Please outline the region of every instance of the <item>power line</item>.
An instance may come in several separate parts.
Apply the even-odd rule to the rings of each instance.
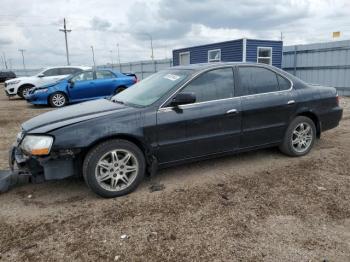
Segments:
[[[66,20],[64,17],[64,27],[63,29],[59,29],[59,31],[64,32],[65,36],[66,51],[67,61],[67,65],[70,65],[69,56],[68,46],[67,33],[71,32],[72,30],[66,28]]]

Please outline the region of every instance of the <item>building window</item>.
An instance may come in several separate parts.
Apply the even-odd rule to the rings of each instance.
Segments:
[[[272,47],[258,47],[257,56],[257,63],[261,63],[265,64],[272,65]]]
[[[221,49],[217,49],[215,50],[209,50],[208,53],[208,62],[220,62],[221,60]]]
[[[190,52],[181,52],[183,53],[179,53],[179,64],[182,65],[189,65],[190,63]]]

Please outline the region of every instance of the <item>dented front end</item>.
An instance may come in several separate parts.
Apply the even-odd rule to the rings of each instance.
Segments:
[[[67,149],[55,151],[49,151],[48,154],[42,155],[34,155],[23,149],[23,143],[25,135],[22,131],[17,137],[16,141],[9,151],[9,163],[10,171],[3,171],[0,175],[0,192],[6,191],[13,186],[18,183],[27,181],[35,183],[42,182],[46,180],[57,180],[72,176],[79,175],[79,157],[80,149]]]

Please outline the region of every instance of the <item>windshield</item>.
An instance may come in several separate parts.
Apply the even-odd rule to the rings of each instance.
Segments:
[[[145,79],[135,84],[129,88],[118,94],[112,97],[112,101],[120,102],[122,103],[140,106],[148,106],[152,104],[158,100],[162,97],[173,88],[183,82],[192,74],[192,70],[165,70],[156,73]]]

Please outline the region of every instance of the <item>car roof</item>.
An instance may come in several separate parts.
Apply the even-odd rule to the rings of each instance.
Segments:
[[[202,63],[186,65],[183,65],[171,67],[171,69],[179,69],[196,70],[196,71],[213,68],[225,66],[248,65],[257,66],[268,67],[272,67],[269,65],[265,64],[261,64],[249,62],[216,62],[214,63]]]
[[[43,70],[53,69],[60,68],[75,68],[85,70],[93,69],[91,67],[85,66],[76,66],[66,65],[64,66],[57,66],[51,67],[47,67]]]

